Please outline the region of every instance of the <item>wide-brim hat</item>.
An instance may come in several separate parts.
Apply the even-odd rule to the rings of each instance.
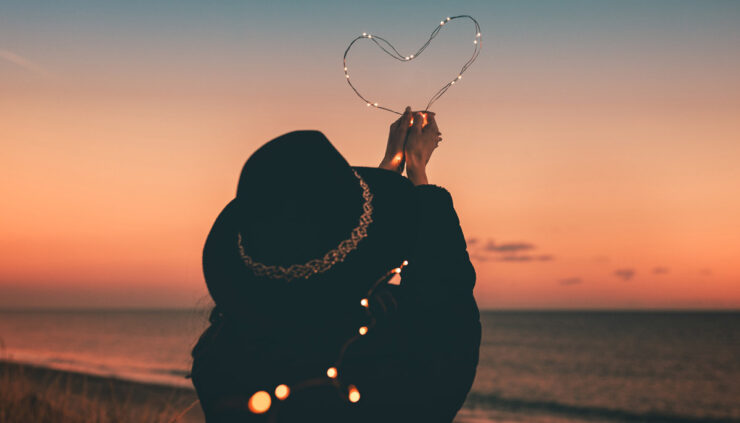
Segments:
[[[380,276],[399,265],[408,257],[415,238],[418,212],[414,185],[406,178],[389,170],[366,167],[352,167],[320,131],[294,131],[273,139],[254,152],[243,166],[235,198],[226,205],[211,228],[203,252],[203,269],[209,293],[222,312],[240,319],[294,320],[298,313],[335,313],[344,304],[354,304]]]

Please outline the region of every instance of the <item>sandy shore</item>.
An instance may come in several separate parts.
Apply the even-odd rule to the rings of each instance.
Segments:
[[[55,422],[100,421],[136,421],[144,418],[148,421],[169,421],[198,399],[193,389],[148,384],[41,367],[4,361],[0,362],[0,420],[9,422],[22,421],[10,419],[10,414],[20,415],[24,413],[41,411],[58,417],[49,420]],[[196,404],[177,421],[181,423],[203,423],[204,419],[200,405]],[[110,415],[115,417],[88,418],[87,411],[96,415]]]
[[[137,382],[0,360],[0,423],[23,423],[41,421],[48,423],[130,423],[155,422],[169,423],[178,416],[177,423],[204,423],[204,417],[199,404],[192,405],[198,399],[193,389]],[[492,420],[477,417],[465,410],[455,419],[455,423],[471,423],[488,422]]]

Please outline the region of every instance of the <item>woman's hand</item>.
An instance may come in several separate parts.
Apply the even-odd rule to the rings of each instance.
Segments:
[[[414,117],[414,123],[408,131],[405,147],[406,168],[408,177],[415,185],[429,184],[426,173],[426,166],[433,152],[437,147],[442,138],[436,122],[434,113],[430,112],[424,112],[427,116],[427,125],[423,126],[423,117],[421,113],[417,113]]]
[[[387,148],[383,159],[379,166],[381,168],[393,171],[402,174],[405,162],[404,147],[409,129],[410,123],[412,116],[410,107],[406,107],[403,115],[390,126]]]

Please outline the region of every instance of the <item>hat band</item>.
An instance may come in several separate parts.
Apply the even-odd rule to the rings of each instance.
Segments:
[[[245,265],[252,270],[256,276],[262,276],[272,279],[285,279],[289,281],[299,278],[306,279],[313,275],[326,272],[337,263],[343,262],[348,254],[356,249],[360,241],[366,237],[369,224],[373,221],[372,216],[373,210],[372,203],[373,195],[368,185],[356,170],[352,169],[360,184],[364,201],[363,206],[363,212],[359,219],[359,223],[352,231],[350,238],[341,241],[337,247],[329,251],[321,258],[313,259],[303,264],[294,264],[287,267],[272,265],[267,265],[253,260],[244,250],[243,239],[241,232],[238,233],[238,247],[240,255]]]

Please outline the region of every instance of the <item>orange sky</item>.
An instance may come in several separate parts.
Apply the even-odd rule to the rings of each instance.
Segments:
[[[482,56],[434,108],[445,139],[430,162],[430,181],[451,191],[478,273],[477,297],[481,308],[740,308],[740,169],[740,89],[737,14],[712,3],[716,10],[689,21],[689,5],[645,17],[643,10],[619,9],[621,21],[602,9],[581,11],[602,19],[602,26],[563,13],[544,15],[535,9],[468,5],[484,30]],[[45,32],[0,22],[0,134],[2,143],[0,191],[0,307],[186,307],[204,304],[206,293],[199,264],[202,246],[213,219],[234,194],[241,165],[257,146],[293,129],[321,129],[353,165],[378,165],[393,115],[367,109],[344,82],[340,56],[356,29],[408,38],[409,51],[449,9],[434,6],[398,30],[393,21],[375,21],[360,8],[335,11],[344,20],[337,26],[303,23],[300,11],[264,9],[258,29],[221,16],[228,11],[211,10],[190,32],[179,27],[197,14],[155,15],[141,22],[113,19],[113,10],[91,10],[93,17],[111,19],[109,28],[77,21],[75,15],[49,22],[57,14],[20,9],[11,11]],[[419,106],[468,53],[452,41],[467,39],[470,29],[463,25],[415,68],[386,68],[370,48],[358,47],[352,71],[367,92],[400,109],[406,101]],[[515,261],[495,249],[514,249],[523,243]],[[682,27],[669,26],[667,19],[684,22]],[[262,41],[277,37],[269,49]]]

